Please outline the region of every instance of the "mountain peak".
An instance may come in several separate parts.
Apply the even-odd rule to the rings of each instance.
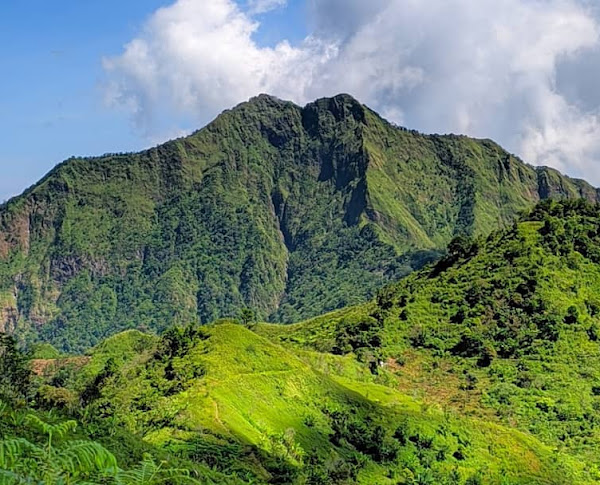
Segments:
[[[348,93],[339,93],[335,95],[319,98],[312,102],[308,103],[308,105],[315,104],[327,104],[331,102],[362,106],[362,103]],[[285,103],[286,104],[292,103],[291,101],[282,99],[277,96],[267,93],[261,93],[248,99],[248,103],[267,102]]]
[[[287,101],[270,94],[262,93],[249,99],[247,103],[250,104],[258,104],[262,103],[279,104],[293,104],[289,101]]]
[[[314,101],[314,103],[319,104],[331,104],[329,103],[343,104],[349,106],[358,106],[363,107],[363,104],[350,94],[344,93],[340,93],[330,97],[326,97],[320,98]]]
[[[265,93],[262,93],[237,106],[282,106],[295,106],[304,110],[309,110],[330,111],[338,120],[350,114],[356,114],[364,112],[365,106],[350,94],[342,93],[329,97],[320,98],[307,104],[302,108],[291,101],[285,100],[273,95]]]
[[[347,94],[339,94],[333,97],[325,97],[308,104],[304,108],[304,112],[310,117],[326,111],[331,114],[336,122],[338,122],[352,118],[358,122],[364,124],[366,123],[366,111],[365,106],[361,104],[358,100]]]

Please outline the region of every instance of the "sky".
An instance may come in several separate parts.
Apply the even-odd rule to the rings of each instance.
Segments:
[[[600,186],[600,9],[596,0],[343,0],[57,0],[1,0],[0,11],[0,202],[23,191],[66,157],[139,150],[188,133],[210,122],[219,112],[262,92],[304,104],[320,97],[347,92],[395,123],[429,133],[459,133],[493,139],[531,164],[547,165]]]

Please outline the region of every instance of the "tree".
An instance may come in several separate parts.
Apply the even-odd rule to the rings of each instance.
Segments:
[[[243,325],[245,326],[249,326],[256,321],[256,315],[255,311],[249,308],[245,308],[241,310],[240,315],[240,319]]]
[[[470,256],[477,253],[478,249],[478,243],[471,238],[466,236],[457,236],[448,244],[448,256],[454,261]]]
[[[200,341],[207,338],[201,327],[193,324],[190,324],[184,327],[178,326],[172,327],[163,333],[159,347],[159,353],[162,358],[182,357]]]
[[[15,340],[13,337],[5,334],[0,334],[0,400],[8,401],[14,404],[16,402],[26,400],[29,396],[31,388],[31,372],[27,358],[19,349]]]

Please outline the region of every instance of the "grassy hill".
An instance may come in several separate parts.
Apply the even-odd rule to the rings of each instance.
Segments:
[[[383,369],[377,377],[353,358],[286,349],[240,325],[225,324],[171,329],[160,339],[133,332],[116,335],[91,352],[91,362],[70,379],[71,388],[78,388],[84,404],[83,415],[92,416],[107,429],[124,430],[140,438],[149,446],[195,465],[197,471],[207,467],[236,483],[270,483],[459,484],[496,483],[525,484],[591,483],[590,470],[582,463],[526,434],[504,426],[430,405],[395,390],[395,377]],[[111,446],[105,434],[102,443]]]
[[[393,126],[347,95],[319,100],[304,107],[263,95],[220,115],[214,122],[192,135],[137,154],[111,154],[97,158],[73,158],[59,165],[35,186],[0,207],[0,330],[16,332],[22,340],[46,340],[65,351],[79,351],[120,330],[144,327],[158,332],[172,325],[196,321],[206,323],[220,317],[235,316],[244,306],[254,309],[260,318],[284,322],[296,321],[367,300],[380,287],[433,260],[455,235],[481,235],[510,223],[517,214],[547,197],[598,198],[598,192],[584,182],[570,179],[550,169],[527,166],[490,141],[456,136],[424,135]]]
[[[380,362],[394,375],[396,388],[428,403],[467,415],[513,427],[532,434],[551,447],[577,457],[595,471],[600,464],[597,452],[600,442],[600,348],[599,344],[600,306],[600,208],[578,201],[544,203],[509,229],[474,240],[460,239],[453,242],[445,259],[381,291],[373,302],[341,311],[290,327],[260,326],[258,332],[293,348],[308,348],[345,355],[350,351],[366,363]]]

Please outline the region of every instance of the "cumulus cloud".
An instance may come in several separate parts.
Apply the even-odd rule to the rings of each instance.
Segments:
[[[293,45],[284,39],[273,47],[261,47],[255,39],[259,24],[255,15],[283,3],[277,0],[252,0],[244,11],[234,0],[179,0],[172,5],[156,11],[140,35],[125,46],[122,55],[104,60],[108,76],[107,99],[130,110],[139,126],[156,138],[160,117],[192,119],[196,123],[203,124],[221,110],[263,91],[301,103],[320,97],[347,91],[397,123],[428,132],[454,132],[493,138],[531,163],[550,165],[600,185],[600,100],[594,83],[583,81],[578,73],[600,74],[600,28],[598,17],[586,0],[370,0],[307,0],[311,33],[303,42]]]
[[[259,25],[249,14],[245,13],[232,0],[212,0],[208,2],[193,0],[180,0],[171,6],[158,10],[148,22],[141,35],[126,45],[122,56],[104,59],[104,67],[109,77],[105,96],[110,104],[124,107],[132,113],[139,127],[152,134],[157,113],[184,114],[205,122],[217,112],[261,92],[268,92],[295,99],[305,99],[302,93],[315,77],[313,71],[335,54],[335,49],[322,45],[318,39],[307,39],[300,47],[293,47],[285,39],[274,47],[262,48],[252,38]]]

